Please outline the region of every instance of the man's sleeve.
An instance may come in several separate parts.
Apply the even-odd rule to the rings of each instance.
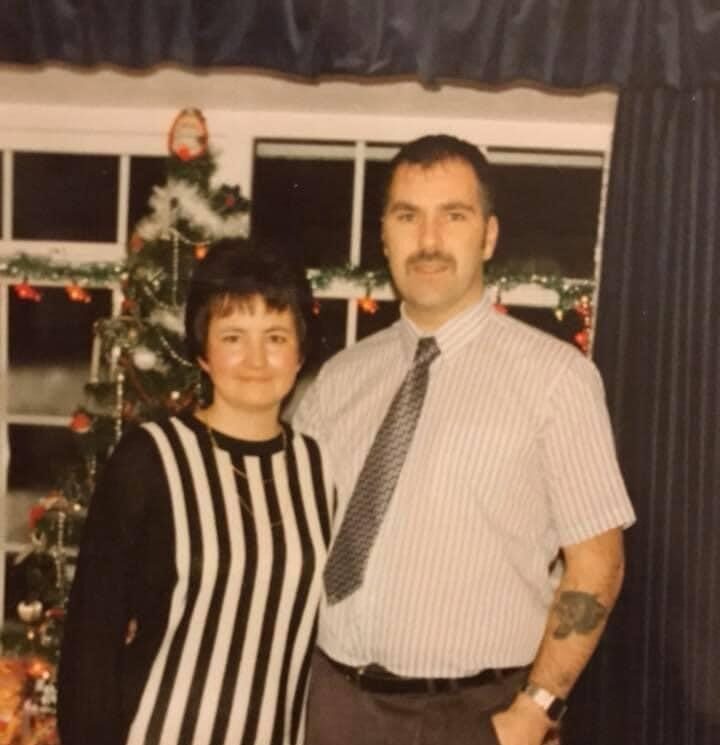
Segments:
[[[602,381],[596,367],[579,353],[570,363],[555,383],[549,397],[542,440],[544,444],[544,475],[560,546],[575,544],[615,527],[627,527],[634,522],[635,517],[618,464]]]

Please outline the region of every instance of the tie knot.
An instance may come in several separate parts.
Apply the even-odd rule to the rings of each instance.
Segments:
[[[423,365],[428,366],[440,353],[440,350],[434,337],[430,336],[420,338],[418,342],[415,354],[414,361],[414,366]]]

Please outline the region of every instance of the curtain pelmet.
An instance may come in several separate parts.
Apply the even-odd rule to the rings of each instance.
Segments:
[[[202,67],[255,67],[314,79],[323,75],[410,76],[427,82],[456,79],[492,84],[526,80],[557,87],[579,88],[598,85],[664,85],[680,88],[720,82],[720,11],[704,0],[477,0],[363,0],[187,0],[0,0],[0,61],[28,64],[56,61],[84,66],[110,64],[133,68],[148,68],[165,63]]]

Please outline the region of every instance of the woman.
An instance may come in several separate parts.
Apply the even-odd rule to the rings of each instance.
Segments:
[[[224,745],[297,745],[304,741],[304,709],[316,611],[329,532],[331,494],[316,444],[278,421],[281,405],[293,386],[304,356],[310,293],[306,279],[281,260],[253,250],[242,240],[215,245],[197,269],[190,284],[186,314],[188,348],[210,383],[212,402],[194,412],[143,425],[128,433],[117,446],[93,497],[69,605],[59,673],[59,724],[63,745]]]

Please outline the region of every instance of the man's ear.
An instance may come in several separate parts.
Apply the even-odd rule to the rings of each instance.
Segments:
[[[499,222],[496,215],[492,214],[487,219],[485,235],[485,242],[483,252],[484,261],[491,259],[494,253],[499,235]]]

